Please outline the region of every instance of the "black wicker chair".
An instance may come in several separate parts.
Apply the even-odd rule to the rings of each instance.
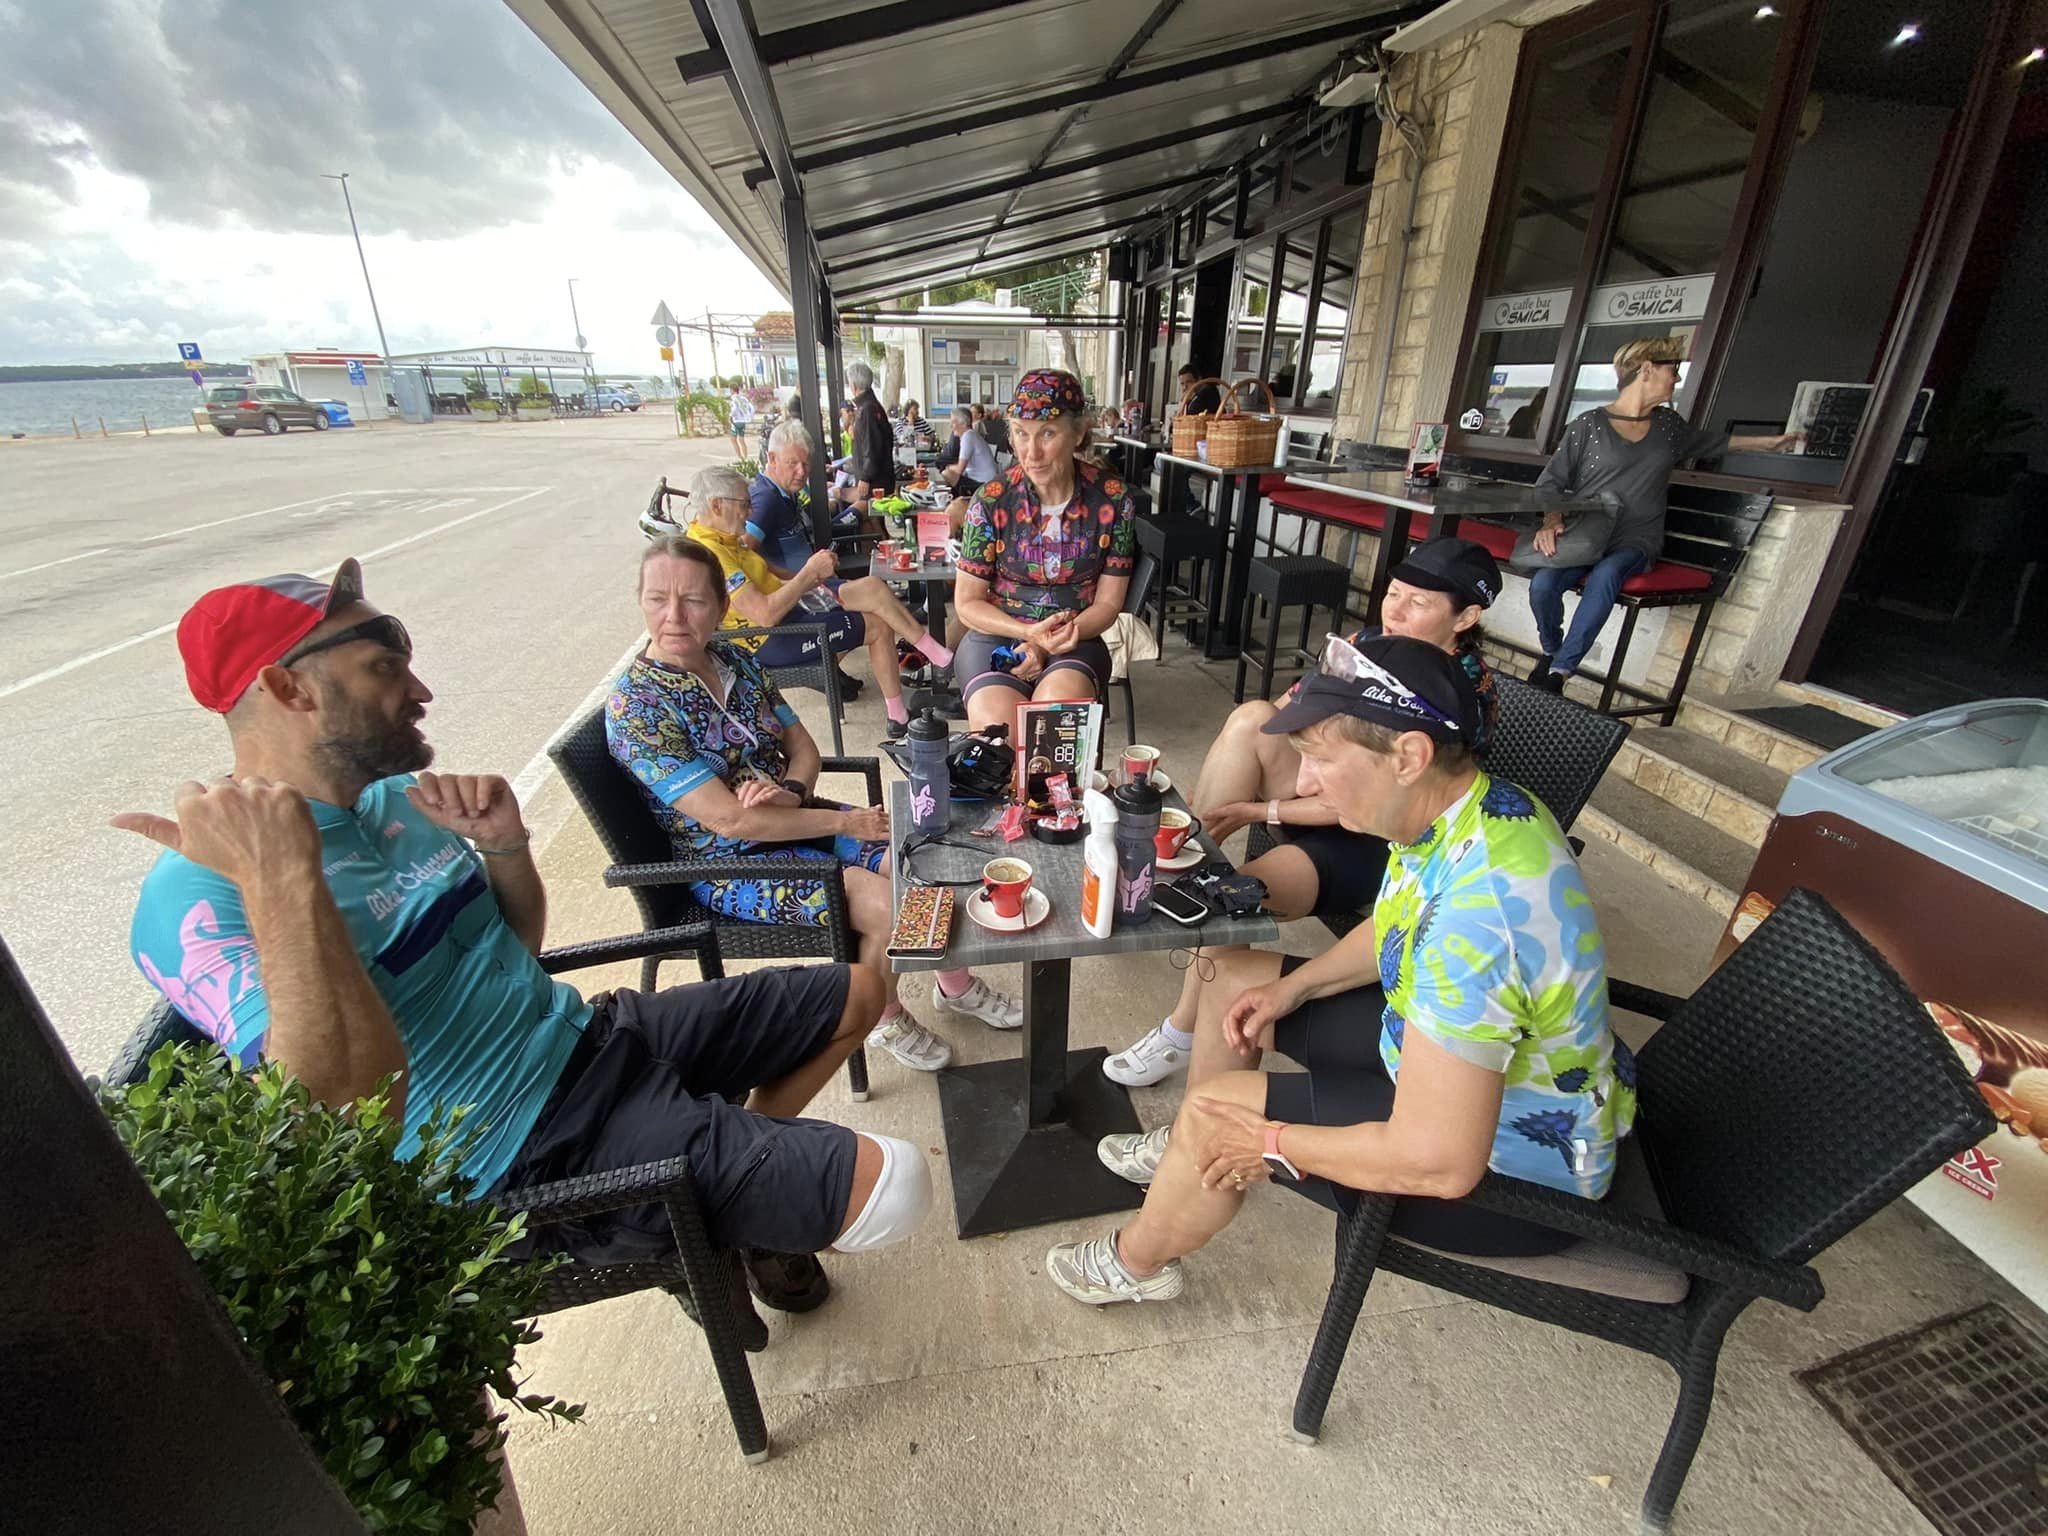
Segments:
[[[685,1159],[678,1158],[501,1193],[492,1202],[508,1212],[525,1212],[531,1229],[604,1212],[660,1203],[667,1209],[677,1247],[673,1258],[610,1264],[567,1263],[550,1272],[539,1311],[546,1314],[658,1287],[676,1296],[701,1324],[745,1461],[758,1464],[770,1454],[766,1427],[746,1354],[737,1302],[729,1274],[732,1258],[713,1249]],[[715,938],[702,924],[559,947],[538,957],[549,974],[651,955],[715,957]],[[165,1043],[206,1043],[209,1038],[167,1004],[159,1003],[124,1046],[105,1077],[113,1085],[127,1085],[147,1078],[149,1057]],[[756,1315],[749,1319],[757,1333],[763,1326]]]
[[[716,637],[722,641],[744,638],[797,635],[807,636],[816,643],[816,659],[782,666],[762,667],[780,689],[803,688],[817,691],[824,695],[835,756],[844,753],[842,726],[844,707],[840,686],[837,660],[826,644],[826,626],[821,623],[806,623],[798,618],[770,628],[750,626],[721,630]]]
[[[1809,1312],[1823,1297],[1822,1281],[1806,1262],[1956,1154],[1987,1136],[1996,1125],[1954,1052],[1883,958],[1820,897],[1799,889],[1687,1000],[1610,982],[1614,1005],[1664,1021],[1637,1056],[1639,1116],[1610,1197],[1599,1203],[1489,1172],[1468,1200],[1578,1236],[1578,1243],[1544,1258],[1486,1259],[1452,1256],[1387,1235],[1397,1197],[1366,1194],[1338,1225],[1336,1273],[1292,1414],[1296,1439],[1315,1441],[1368,1284],[1381,1269],[1661,1358],[1679,1374],[1679,1399],[1640,1509],[1645,1529],[1665,1530],[1708,1419],[1723,1334],[1750,1302],[1763,1296]]]
[[[1484,766],[1491,775],[1529,790],[1549,808],[1562,830],[1570,828],[1632,728],[1627,721],[1604,714],[1496,671],[1493,675],[1497,704],[1494,738]],[[1274,847],[1274,839],[1263,825],[1255,825],[1249,831],[1247,859],[1258,857]],[[1365,920],[1365,914],[1344,914],[1323,919],[1330,932],[1340,939]]]
[[[612,759],[605,738],[605,708],[600,706],[571,725],[549,745],[548,753],[615,864],[604,872],[605,885],[630,889],[648,931],[704,924],[716,935],[714,967],[726,959],[821,959],[851,964],[858,954],[841,870],[837,863],[823,860],[800,871],[825,883],[828,913],[823,928],[746,922],[715,914],[694,899],[689,885],[711,879],[790,878],[791,864],[742,855],[719,859],[679,858],[668,836],[652,815],[641,787]],[[869,805],[881,804],[880,763],[875,757],[823,757],[823,772],[863,775]],[[868,1079],[864,1049],[857,1048],[847,1062],[849,1086],[856,1103],[867,1099]],[[641,989],[655,990],[661,955],[650,955],[642,965]]]

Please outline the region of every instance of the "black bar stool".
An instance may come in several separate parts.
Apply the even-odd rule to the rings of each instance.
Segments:
[[[1299,607],[1302,611],[1299,646],[1293,648],[1287,664],[1313,664],[1318,654],[1308,648],[1314,610],[1319,607],[1331,610],[1333,629],[1342,630],[1349,591],[1350,570],[1336,562],[1311,555],[1278,555],[1253,559],[1249,571],[1248,598],[1266,603],[1267,623],[1263,652],[1252,651],[1249,622],[1244,627],[1245,637],[1239,652],[1234,691],[1235,702],[1244,702],[1248,668],[1255,660],[1261,669],[1260,698],[1271,697],[1275,669],[1280,663],[1280,631],[1284,608]]]

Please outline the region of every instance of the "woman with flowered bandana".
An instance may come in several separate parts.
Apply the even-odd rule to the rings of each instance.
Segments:
[[[1027,372],[1017,386],[1009,423],[1014,467],[982,487],[967,508],[958,563],[957,610],[968,631],[957,648],[956,665],[973,729],[1014,721],[1016,706],[1025,701],[1085,701],[1101,698],[1111,665],[1102,636],[1121,612],[1134,562],[1135,539],[1131,501],[1119,477],[1078,457],[1087,442],[1090,420],[1080,379],[1060,369]],[[992,652],[1007,642],[1020,642],[1025,657],[1012,671],[997,670]]]

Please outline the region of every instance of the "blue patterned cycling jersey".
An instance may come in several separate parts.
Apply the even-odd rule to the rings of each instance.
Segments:
[[[308,799],[321,838],[323,874],[364,966],[397,1025],[407,1061],[402,1157],[417,1151],[419,1129],[437,1104],[475,1106],[467,1126],[484,1130],[461,1166],[482,1190],[496,1182],[524,1144],[592,1011],[574,989],[551,978],[505,921],[476,854],[465,839],[433,824],[405,797],[412,775],[372,783],[351,808]],[[210,869],[167,851],[146,875],[131,928],[131,952],[147,980],[186,1018],[246,1065],[262,1054],[271,1015],[239,887]]]
[[[1450,1053],[1504,1076],[1503,1106],[1488,1166],[1500,1173],[1597,1199],[1612,1180],[1616,1143],[1632,1126],[1635,1109],[1634,1060],[1610,1028],[1603,942],[1593,904],[1562,833],[1546,808],[1525,790],[1483,774],[1413,845],[1392,845],[1374,916],[1385,999],[1381,1056],[1396,1081],[1407,1030],[1420,1030]]]

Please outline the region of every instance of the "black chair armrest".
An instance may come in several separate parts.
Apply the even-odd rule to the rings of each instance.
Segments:
[[[610,866],[604,873],[604,883],[609,889],[696,883],[700,881],[757,879],[766,876],[784,880],[797,876],[824,882],[827,906],[825,927],[850,942],[853,931],[842,866],[834,859],[822,858],[804,863],[742,856],[726,858]]]
[[[1488,1172],[1467,1199],[1475,1205],[1595,1241],[1606,1243],[1748,1293],[1768,1297],[1803,1311],[1814,1309],[1824,1292],[1817,1273],[1809,1267],[1765,1259],[1677,1227],[1545,1186]]]
[[[674,1199],[695,1202],[695,1191],[690,1179],[687,1158],[671,1158],[616,1170],[610,1170],[518,1189],[506,1189],[493,1198],[493,1203],[508,1213],[523,1212],[531,1227]]]
[[[678,958],[697,954],[716,945],[715,933],[708,923],[694,923],[656,929],[630,935],[559,946],[542,952],[537,958],[543,970],[551,975],[591,966],[649,957]]]
[[[1611,1007],[1661,1020],[1668,1019],[1685,1000],[1674,995],[1609,977],[1608,985],[1609,1001]]]
[[[774,626],[748,626],[717,630],[712,639],[721,642],[728,642],[738,639],[768,638],[776,636],[807,633],[817,640],[821,657],[830,653],[826,649],[826,625],[821,622],[807,622],[796,616],[802,613],[801,608],[792,610],[792,618],[787,622]]]
[[[821,757],[821,774],[858,774],[864,778],[868,793],[867,805],[874,806],[882,803],[880,760],[872,756]]]

